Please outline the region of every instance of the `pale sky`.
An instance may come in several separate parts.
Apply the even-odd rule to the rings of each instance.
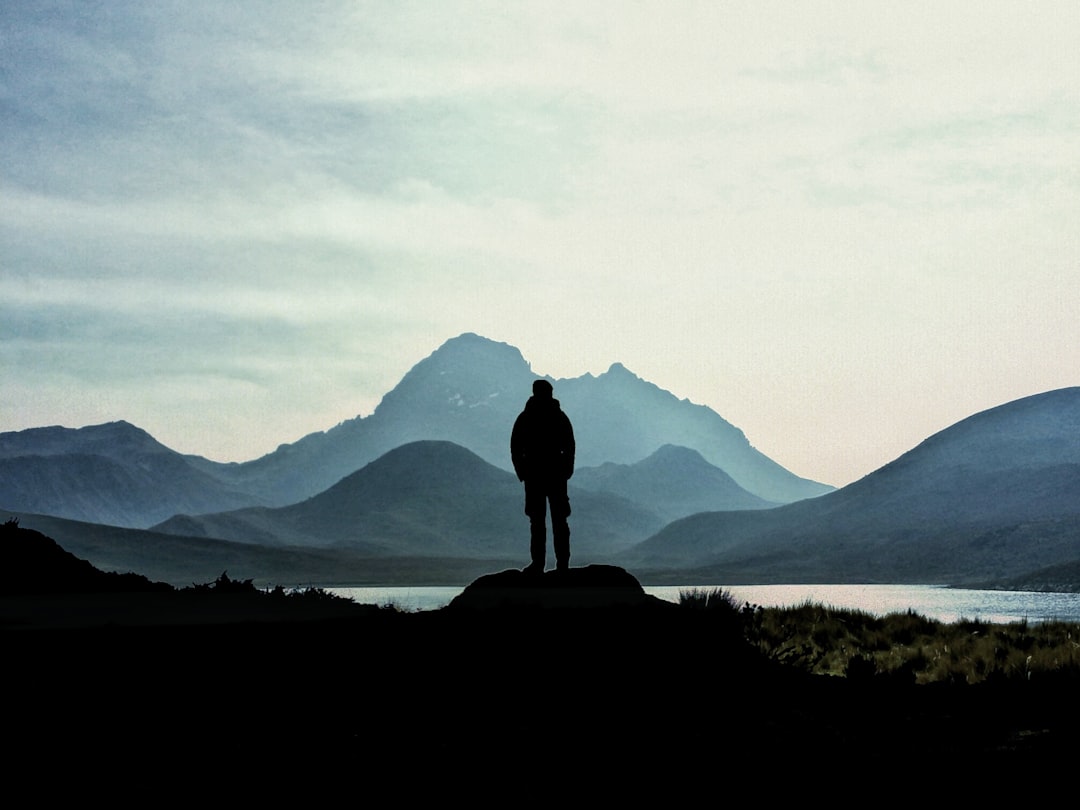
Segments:
[[[614,361],[681,398],[709,406],[743,431],[754,446],[797,474],[839,486],[863,476],[971,413],[1080,380],[1080,2],[1046,2],[319,2],[19,2],[0,3],[0,431],[127,419],[176,450],[240,462],[373,409],[409,368],[450,338],[468,330],[518,347],[537,373],[561,378],[603,373]]]

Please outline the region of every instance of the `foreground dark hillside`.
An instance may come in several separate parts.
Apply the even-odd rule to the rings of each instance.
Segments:
[[[427,787],[438,792],[487,789],[537,778],[537,791],[549,786],[552,769],[564,768],[577,785],[601,786],[610,797],[652,789],[715,789],[718,776],[765,763],[786,773],[861,765],[891,769],[972,763],[1043,763],[1074,750],[1080,725],[1073,681],[1065,677],[969,686],[916,687],[893,678],[840,678],[809,675],[751,648],[730,613],[624,597],[607,607],[532,599],[538,591],[513,571],[494,579],[496,597],[417,614],[361,606],[332,618],[315,619],[303,612],[261,619],[233,610],[236,603],[225,599],[214,614],[179,623],[148,623],[141,595],[125,596],[138,620],[53,629],[6,624],[1,630],[5,651],[6,735],[20,744],[9,765],[47,749],[52,764],[102,757],[123,772],[148,765],[185,781],[211,770],[272,761],[295,769],[317,760],[323,780],[342,769],[364,789],[389,781],[410,795]],[[609,568],[623,596],[633,591],[632,576]],[[500,590],[529,590],[526,600],[498,597]],[[543,576],[565,597],[568,581]]]
[[[458,780],[519,779],[523,763],[561,761],[578,773],[641,785],[678,776],[683,785],[708,783],[716,769],[794,757],[787,770],[839,761],[893,767],[935,759],[957,764],[1028,760],[1074,750],[1078,718],[1073,683],[922,687],[806,675],[757,655],[702,613],[623,608],[403,614],[390,611],[321,622],[248,622],[162,627],[127,627],[4,633],[11,710],[6,730],[32,745],[46,742],[91,749],[107,737],[131,746],[171,751],[197,744],[201,755],[222,749],[329,752],[378,778],[384,768],[400,766]]]

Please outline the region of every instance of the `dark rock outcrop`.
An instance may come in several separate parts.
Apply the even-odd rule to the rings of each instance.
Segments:
[[[529,609],[640,607],[650,606],[659,608],[674,607],[671,603],[646,594],[637,579],[623,568],[607,565],[590,565],[561,571],[548,571],[541,575],[530,574],[514,569],[482,576],[469,585],[446,608],[450,610]]]

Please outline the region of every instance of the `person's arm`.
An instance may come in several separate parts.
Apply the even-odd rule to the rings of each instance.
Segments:
[[[565,446],[563,451],[565,468],[566,479],[568,480],[573,476],[575,465],[576,445],[572,425],[568,417],[564,414],[566,437]]]
[[[516,419],[512,429],[510,446],[512,466],[520,482],[524,480],[524,465],[521,419],[521,415]]]

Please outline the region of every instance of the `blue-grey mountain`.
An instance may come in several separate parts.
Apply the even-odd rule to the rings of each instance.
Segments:
[[[664,445],[648,457],[633,464],[620,464],[609,462],[599,466],[580,469],[574,474],[573,483],[578,487],[593,491],[604,491],[619,495],[647,507],[661,517],[665,523],[700,512],[771,508],[780,504],[767,501],[746,491],[722,470],[710,464],[696,450],[672,445]]]
[[[1001,580],[1080,560],[1080,388],[1068,388],[1029,397],[974,415],[933,436],[883,468],[832,494],[762,512],[701,513],[675,522],[628,553],[622,562],[642,567],[689,569],[728,582],[797,581],[860,581],[969,583]]]
[[[467,448],[494,466],[509,471],[509,434],[537,376],[516,348],[468,333],[450,340],[411,369],[369,416],[351,419],[327,431],[311,434],[252,462],[223,464],[171,451],[134,426],[121,422],[79,429],[43,428],[0,435],[0,508],[131,527],[149,527],[175,514],[200,514],[257,505],[282,506],[297,503],[325,491],[345,477],[400,446],[420,440],[445,440]],[[742,433],[706,407],[694,405],[640,379],[616,363],[606,374],[555,381],[556,393],[573,420],[578,439],[578,467],[639,462],[667,443],[691,448],[759,498],[781,503],[825,493],[830,488],[797,477],[755,450]]]
[[[254,461],[216,471],[233,477],[237,484],[279,506],[312,496],[390,450],[415,440],[445,440],[464,446],[499,468],[511,470],[508,443],[513,422],[530,393],[531,383],[537,377],[518,349],[470,333],[451,339],[411,369],[370,415],[349,420],[326,432],[313,434]],[[822,494],[833,488],[796,476],[753,448],[743,433],[707,407],[690,403],[641,379],[616,362],[606,373],[553,381],[556,396],[575,425],[578,466],[596,466],[608,462],[628,464],[642,460],[667,443],[692,448],[754,495],[769,501],[785,503]]]
[[[240,490],[194,460],[169,449],[138,428],[123,421],[78,429],[47,427],[0,434],[0,508],[61,516],[76,520],[130,527],[151,525],[179,512],[217,511],[261,503],[257,496]]]

